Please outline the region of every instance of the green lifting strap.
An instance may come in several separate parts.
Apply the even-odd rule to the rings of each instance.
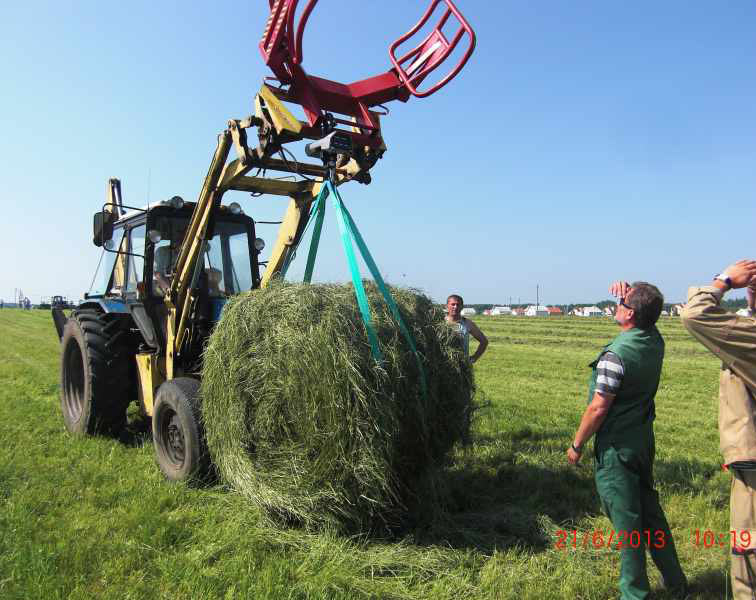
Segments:
[[[310,218],[310,221],[313,213],[316,213],[316,218],[314,228],[307,260],[303,282],[307,283],[311,282],[314,264],[317,253],[325,212],[325,203],[328,193],[327,186],[324,186],[319,193],[315,204],[313,207]]]
[[[378,268],[349,212],[344,204],[336,187],[329,182],[325,185],[332,191],[332,202],[336,210],[339,226],[342,236],[342,241],[351,271],[353,283],[375,359],[380,362],[384,359],[377,344],[377,338],[371,324],[369,307],[354,253],[351,241],[354,240],[377,285],[408,344],[412,351],[418,365],[422,392],[427,395],[427,387],[423,365],[413,339],[386,285]]]
[[[345,209],[336,188],[329,182],[323,188],[333,192],[332,200],[336,213],[343,246],[350,269],[354,290],[371,347],[374,359],[379,363],[383,362],[384,358],[379,346],[377,336],[372,325],[372,319],[369,305],[352,244],[353,234],[345,217],[344,213]]]
[[[304,283],[310,283],[317,254],[325,211],[326,198],[330,195],[336,212],[344,250],[350,269],[355,293],[366,330],[374,359],[379,363],[384,360],[373,325],[369,304],[360,273],[352,242],[354,240],[395,320],[408,343],[418,364],[422,393],[427,396],[427,386],[424,369],[414,341],[386,285],[378,268],[349,212],[346,208],[337,189],[332,182],[327,181],[323,185],[311,209],[307,224],[300,239],[301,241],[314,218],[315,223],[304,276]],[[297,247],[289,256],[281,271],[281,276],[285,277],[288,268],[296,255]]]
[[[313,221],[313,217],[321,206],[324,214],[325,197],[323,194],[323,188],[311,207],[310,213],[304,230],[301,235],[297,244],[292,251],[288,254],[280,271],[280,278],[284,280],[291,264],[296,257],[300,242],[304,237],[310,225]],[[320,227],[317,230],[317,241],[313,234],[313,241],[315,245],[314,253],[317,254],[317,246],[319,242],[320,232]],[[313,248],[311,243],[310,253],[308,255],[308,264],[310,255],[313,254]],[[322,228],[322,215],[320,218],[320,225]],[[314,254],[312,260],[314,265]],[[307,278],[306,282],[311,281]],[[322,203],[320,201],[322,196]]]

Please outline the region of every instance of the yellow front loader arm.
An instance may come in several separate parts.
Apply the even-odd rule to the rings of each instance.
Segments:
[[[280,92],[264,84],[255,99],[255,115],[242,120],[230,120],[227,128],[218,137],[218,144],[180,249],[170,290],[165,297],[168,313],[166,332],[166,380],[177,376],[176,360],[189,333],[191,308],[196,298],[195,282],[212,217],[220,207],[223,194],[229,190],[285,196],[289,198],[289,204],[279,229],[261,284],[265,287],[278,274],[297,245],[306,227],[311,207],[328,173],[325,166],[271,157],[287,143],[304,139],[318,139],[318,132],[297,119],[288,111],[279,98]],[[369,181],[368,165],[360,165],[353,158],[332,172],[336,185],[355,179],[365,182]],[[306,178],[293,181],[247,175],[253,168],[293,173]],[[257,128],[259,143],[254,149],[248,147],[246,129]],[[232,145],[238,157],[227,163]],[[382,145],[380,153],[386,150]]]

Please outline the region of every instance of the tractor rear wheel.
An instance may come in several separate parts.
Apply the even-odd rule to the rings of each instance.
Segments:
[[[165,477],[171,481],[201,482],[209,474],[210,460],[200,413],[199,381],[191,378],[181,377],[163,383],[158,389],[153,411],[152,424],[153,440],[158,464]]]
[[[66,322],[61,341],[62,350],[61,361],[61,405],[65,426],[72,433],[82,435],[103,432],[118,433],[125,424],[130,389],[128,357],[119,339],[124,332],[115,329],[116,322],[107,320],[105,315],[92,310],[76,311]]]

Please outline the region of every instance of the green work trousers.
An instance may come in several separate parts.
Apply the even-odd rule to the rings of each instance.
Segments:
[[[685,589],[686,581],[680,565],[668,523],[653,485],[652,469],[654,454],[654,441],[652,435],[647,443],[639,443],[637,439],[627,446],[615,443],[596,450],[595,481],[602,505],[613,526],[615,540],[622,541],[619,589],[622,600],[638,600],[647,598],[650,592],[645,556],[647,541],[652,559],[663,576],[666,587],[673,589]]]

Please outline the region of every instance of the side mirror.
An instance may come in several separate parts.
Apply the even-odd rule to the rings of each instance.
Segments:
[[[103,211],[94,214],[93,225],[93,242],[96,246],[101,247],[108,241],[112,239],[113,235],[115,217],[114,213]]]

